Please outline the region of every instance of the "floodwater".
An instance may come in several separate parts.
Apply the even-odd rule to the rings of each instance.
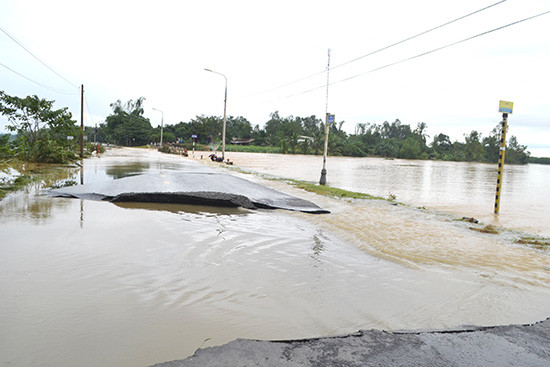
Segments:
[[[440,209],[464,206],[470,216],[476,215],[481,196],[462,201],[469,189],[461,187],[460,168],[474,181],[467,184],[472,188],[483,186],[484,165],[449,165],[451,172],[441,172],[448,163],[431,162],[432,174],[422,162],[364,160],[352,166],[351,172],[366,171],[359,177],[345,170],[347,159],[337,160],[330,157],[327,166],[330,185],[387,196],[389,191],[412,206],[394,205],[384,201],[340,201],[307,193],[281,183],[231,170],[229,172],[312,201],[333,213],[324,216],[276,210],[251,210],[163,204],[112,203],[48,197],[38,184],[0,200],[0,365],[13,366],[143,366],[190,356],[197,348],[222,344],[236,338],[273,339],[303,338],[347,333],[362,329],[418,329],[534,322],[550,316],[550,259],[549,252],[512,242],[519,233],[508,230],[497,236],[470,231],[470,223],[453,221],[456,214],[416,208],[420,205]],[[60,169],[55,179],[95,182],[162,170],[180,170],[200,160],[135,149],[113,149],[99,158],[85,159],[83,169]],[[230,153],[236,167],[282,176],[316,181],[320,172],[319,157],[276,156]],[[530,177],[531,166],[508,176],[508,187],[548,178],[548,170]],[[432,198],[428,192],[434,179],[455,187],[455,194],[433,193],[437,197],[452,197],[448,202]],[[412,182],[423,182],[421,193],[409,193],[394,181]],[[371,177],[377,169],[389,176],[377,189]],[[503,195],[501,216],[509,203]],[[542,234],[545,225],[537,222],[534,227]]]
[[[347,190],[366,193],[386,198],[393,194],[399,202],[416,206],[440,210],[462,216],[474,217],[486,223],[550,237],[550,165],[531,164],[527,165],[504,165],[502,191],[499,216],[494,214],[497,173],[497,165],[476,163],[367,158],[329,157],[327,161],[327,185]],[[231,159],[237,161],[239,166],[274,176],[291,178],[315,182],[319,181],[323,159],[318,156],[239,153],[229,153]]]

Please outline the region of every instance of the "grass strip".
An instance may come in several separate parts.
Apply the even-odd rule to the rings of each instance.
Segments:
[[[289,183],[298,188],[310,192],[317,194],[336,198],[349,199],[379,200],[389,201],[393,201],[392,198],[387,198],[379,197],[364,193],[359,192],[355,192],[333,187],[325,185],[321,185],[303,181],[291,180],[290,179]]]
[[[550,247],[550,239],[535,237],[522,237],[514,242],[521,244],[526,244],[533,245],[540,248],[546,248]]]
[[[491,225],[488,225],[482,228],[476,228],[472,227],[469,229],[483,233],[494,234],[499,234],[500,232],[495,226]]]
[[[255,174],[264,179],[271,181],[282,182],[303,190],[317,194],[329,197],[344,199],[381,200],[391,202],[395,201],[396,197],[391,193],[388,198],[375,196],[365,193],[355,192],[320,184],[304,181],[286,178],[271,177],[262,174],[258,174],[248,170],[246,170],[237,166],[231,167],[224,167],[230,170],[238,172],[242,174]]]

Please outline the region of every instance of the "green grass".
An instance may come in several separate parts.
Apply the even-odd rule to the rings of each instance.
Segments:
[[[345,190],[325,185],[321,185],[314,183],[305,181],[283,178],[271,177],[259,174],[256,174],[264,179],[272,181],[282,182],[303,190],[317,194],[329,197],[344,199],[382,200],[392,202],[397,198],[391,193],[388,198],[379,197],[364,193]],[[255,173],[241,168],[237,166],[225,167],[225,168],[244,174],[255,174]]]
[[[337,188],[325,185],[321,185],[302,181],[291,180],[290,183],[297,188],[302,189],[306,191],[315,193],[321,195],[338,198],[347,199],[357,199],[376,200],[380,200],[393,201],[393,198],[387,198],[379,197],[364,193],[350,191]]]
[[[379,197],[364,193],[350,191],[325,185],[321,185],[310,182],[291,179],[277,178],[273,178],[263,177],[266,179],[276,181],[284,182],[300,189],[320,195],[336,198],[345,199],[352,199],[375,200],[394,201],[395,196],[391,196],[388,198]]]
[[[260,146],[250,145],[246,146],[240,145],[226,145],[226,149],[225,147],[226,152],[238,152],[261,153],[282,153],[282,149],[278,147],[266,146]]]
[[[529,244],[541,249],[545,249],[550,248],[550,239],[537,237],[521,237],[520,239],[516,240],[516,243],[521,244]]]
[[[472,227],[469,229],[483,233],[494,234],[499,234],[500,232],[495,226],[491,225],[488,225],[482,228],[476,228]]]

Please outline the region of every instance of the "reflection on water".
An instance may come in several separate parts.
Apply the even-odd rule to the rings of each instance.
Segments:
[[[151,162],[134,162],[129,164],[123,165],[122,164],[110,166],[105,169],[105,173],[110,176],[114,179],[117,179],[142,174],[148,171],[151,166]]]
[[[0,202],[0,330],[0,365],[142,366],[187,357],[207,339],[205,346],[218,345],[237,338],[276,339],[299,338],[348,333],[361,329],[405,329],[454,327],[464,324],[489,325],[532,322],[546,318],[550,312],[549,254],[513,244],[506,236],[493,237],[468,230],[465,223],[450,221],[443,215],[381,202],[341,202],[292,189],[279,182],[268,182],[269,186],[301,196],[331,210],[332,214],[316,216],[293,212],[143,203],[116,203],[48,197],[33,189],[10,196]],[[106,172],[110,167],[139,162],[137,170],[194,169],[192,160],[145,150],[113,150],[101,157],[84,160],[84,182],[114,179]],[[431,182],[436,178],[454,182],[450,174],[413,166],[401,167],[417,181]],[[466,166],[464,174],[471,178],[483,176],[484,169]],[[359,179],[348,176],[346,183]]]
[[[250,211],[239,207],[223,207],[200,205],[178,204],[158,203],[136,202],[117,202],[113,204],[122,208],[133,209],[139,209],[157,211],[166,211],[174,213],[191,213],[201,215],[233,215],[237,214],[244,215]]]
[[[8,168],[4,168],[3,172],[6,172],[6,179],[10,180],[21,175],[35,175],[37,179],[19,190],[5,197],[0,203],[0,217],[5,217],[11,220],[30,220],[39,223],[48,219],[54,206],[64,206],[64,202],[56,202],[45,198],[41,198],[43,189],[67,182],[74,182],[79,173],[79,169],[75,167],[56,167],[53,169],[48,166],[41,168],[34,164],[25,164],[17,163],[14,167]]]

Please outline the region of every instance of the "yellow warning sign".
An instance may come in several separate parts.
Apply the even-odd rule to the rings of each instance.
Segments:
[[[499,106],[499,112],[502,113],[507,113],[512,114],[513,106],[513,102],[503,101],[501,99]]]

